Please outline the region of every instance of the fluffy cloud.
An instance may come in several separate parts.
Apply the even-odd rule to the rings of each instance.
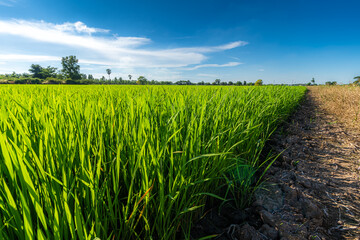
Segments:
[[[199,65],[189,68],[185,68],[185,70],[195,70],[200,68],[213,67],[230,67],[237,66],[243,63],[237,62],[228,62],[230,63],[222,64],[205,64]]]
[[[87,26],[83,23],[79,21],[78,22],[72,23],[67,22],[63,24],[53,26],[57,29],[61,31],[75,32],[80,33],[85,33],[89,34],[101,32],[105,32],[105,33],[109,32],[109,30],[96,28],[92,28]]]
[[[49,23],[41,21],[14,20],[0,20],[0,34],[19,37],[24,40],[31,40],[41,44],[54,44],[67,47],[82,50],[82,55],[77,55],[81,63],[104,65],[119,68],[165,68],[184,67],[199,64],[207,59],[206,53],[216,52],[228,50],[246,45],[248,43],[243,41],[238,41],[218,46],[181,48],[165,49],[150,49],[146,46],[151,43],[151,39],[139,37],[117,37],[109,35],[109,30],[90,27],[81,22],[58,24]],[[49,56],[27,55],[24,53],[21,55],[8,54],[6,57],[4,54],[0,56],[0,60],[9,60],[24,59],[25,61],[30,58],[36,59],[39,61],[47,59],[49,60],[60,59],[59,56]],[[226,67],[239,65],[241,63],[235,62],[224,64],[208,64],[198,65],[186,70],[192,70],[204,67]]]

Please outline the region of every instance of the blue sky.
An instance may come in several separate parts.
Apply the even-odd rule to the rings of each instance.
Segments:
[[[61,68],[60,60],[62,56],[76,55],[80,61],[81,72],[98,76],[106,75],[105,68],[112,68],[113,76],[127,78],[129,73],[135,77],[143,75],[150,79],[169,80],[214,81],[217,77],[224,81],[255,81],[260,78],[266,83],[307,83],[314,77],[317,82],[334,81],[341,83],[348,83],[360,73],[360,1],[339,1],[289,0],[285,1],[253,0],[216,1],[212,0],[154,1],[141,0],[135,1],[98,1],[92,0],[84,1],[0,0],[0,73],[27,72],[31,63],[37,63],[43,66],[49,65]]]

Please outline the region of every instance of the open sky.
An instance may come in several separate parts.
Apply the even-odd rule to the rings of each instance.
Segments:
[[[135,78],[142,74],[149,79],[163,80],[214,81],[217,77],[224,81],[243,81],[254,82],[258,79],[263,79],[264,83],[307,83],[314,77],[317,83],[328,81],[336,81],[340,83],[349,83],[356,76],[360,75],[360,1],[338,0],[193,0],[172,1],[168,0],[120,0],[116,1],[100,0],[0,0],[0,73],[27,72],[32,63],[61,68],[61,56],[76,55],[81,67],[81,72],[99,77],[106,74],[105,68],[112,68],[112,77],[126,77],[130,74]]]

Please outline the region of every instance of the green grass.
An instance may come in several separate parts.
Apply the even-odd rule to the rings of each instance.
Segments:
[[[199,217],[208,198],[218,197],[220,186],[231,185],[241,193],[240,198],[249,199],[249,187],[252,183],[253,173],[261,164],[259,157],[264,144],[277,125],[288,116],[303,96],[305,87],[247,87],[113,86],[7,86],[0,87],[0,239],[92,239],[96,237],[102,239],[173,239],[177,236],[187,237],[193,221]]]

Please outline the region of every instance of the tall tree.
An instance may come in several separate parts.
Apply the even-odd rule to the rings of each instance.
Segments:
[[[78,59],[74,56],[71,55],[71,56],[62,57],[62,61],[61,61],[63,69],[62,70],[65,76],[73,80],[77,80],[81,79],[80,71],[80,67],[78,64]]]
[[[220,85],[221,80],[220,79],[216,79],[213,84],[216,85]]]
[[[32,64],[30,67],[29,72],[32,73],[32,77],[35,78],[42,78],[42,72],[43,68],[38,64]]]
[[[112,69],[106,69],[106,71],[109,76],[109,80],[110,80],[111,70]]]
[[[132,75],[129,74],[128,76],[130,81],[132,77]]]

